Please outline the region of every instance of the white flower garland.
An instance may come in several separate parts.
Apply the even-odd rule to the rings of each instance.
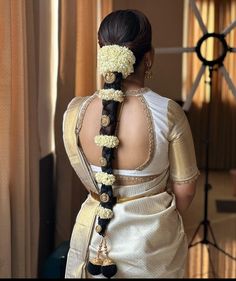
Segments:
[[[111,219],[113,216],[113,211],[111,209],[105,208],[101,206],[98,206],[96,210],[96,214],[102,219]]]
[[[110,148],[114,148],[118,146],[119,144],[119,140],[116,136],[104,135],[97,135],[99,136],[95,136],[94,140],[97,145],[101,147],[105,146],[106,147]]]
[[[105,172],[99,172],[95,174],[95,178],[97,182],[105,185],[113,185],[113,184],[115,181],[116,180],[114,175],[113,174],[109,174]]]
[[[134,70],[133,66],[136,60],[134,55],[132,51],[126,47],[117,45],[113,44],[115,45],[108,45],[104,46],[98,50],[98,68],[100,72],[104,77],[107,72],[117,72],[122,73],[122,75],[124,79],[133,72],[134,72]]]
[[[125,94],[124,96],[124,93],[122,91],[113,89],[112,88],[110,89],[103,89],[99,90],[98,97],[104,100],[112,100],[120,102],[123,102]]]

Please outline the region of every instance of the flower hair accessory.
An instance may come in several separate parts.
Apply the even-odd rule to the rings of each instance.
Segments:
[[[110,89],[103,89],[99,90],[98,97],[105,100],[113,100],[119,102],[123,102],[124,98],[124,93],[120,90],[116,90],[112,88]]]
[[[124,46],[120,46],[115,44],[113,45],[108,45],[104,46],[98,50],[98,66],[100,73],[104,76],[109,72],[117,72],[122,73],[123,78],[125,79],[129,75],[134,72],[134,70],[133,66],[136,60],[134,55],[132,51],[128,48]]]
[[[104,135],[97,135],[99,136],[95,136],[94,140],[97,145],[101,147],[105,146],[106,147],[110,148],[114,148],[118,146],[119,144],[119,140],[116,136]]]
[[[99,172],[95,174],[96,181],[99,183],[107,185],[112,185],[115,181],[115,176],[113,174],[109,174],[105,172]]]
[[[96,210],[96,213],[100,218],[105,219],[111,219],[113,216],[114,215],[112,210],[111,210],[107,208],[101,207],[103,206],[98,206]]]

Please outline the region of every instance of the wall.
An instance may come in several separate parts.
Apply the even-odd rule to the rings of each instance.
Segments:
[[[182,0],[114,0],[113,5],[114,10],[121,9],[126,9],[128,8],[142,10],[148,18],[152,26],[153,34],[153,45],[155,48],[162,47],[182,47],[183,23],[183,9],[184,1]],[[182,54],[156,54],[153,70],[153,78],[149,81],[147,81],[147,85],[162,95],[177,100],[181,100],[181,92],[182,80],[181,76],[182,70]]]

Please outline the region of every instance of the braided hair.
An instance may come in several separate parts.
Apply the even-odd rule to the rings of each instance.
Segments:
[[[100,160],[101,168],[102,172],[95,175],[97,182],[101,183],[100,194],[100,202],[97,214],[98,217],[96,229],[97,233],[101,235],[102,239],[98,249],[97,257],[89,261],[87,268],[92,275],[96,275],[101,273],[108,278],[116,274],[117,270],[115,263],[109,258],[105,239],[108,226],[110,221],[113,217],[113,208],[116,203],[116,196],[114,198],[112,186],[115,181],[115,177],[113,174],[114,149],[120,144],[117,136],[118,118],[123,100],[122,83],[130,73],[136,70],[143,58],[145,53],[151,50],[151,45],[152,37],[151,26],[145,15],[139,11],[127,9],[129,10],[118,10],[113,12],[106,16],[99,27],[98,38],[100,48],[112,46],[118,46],[118,53],[124,49],[129,52],[127,61],[123,56],[121,62],[116,64],[116,68],[112,63],[112,56],[106,57],[107,61],[105,63],[109,65],[103,72],[105,82],[100,96],[102,100],[102,110],[100,135],[95,138],[95,144],[102,146],[102,154]],[[103,247],[106,257],[103,261],[100,256]],[[128,64],[129,69],[128,73],[123,69],[126,69]]]

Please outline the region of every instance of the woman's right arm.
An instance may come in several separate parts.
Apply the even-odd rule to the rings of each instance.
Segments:
[[[194,145],[191,130],[186,116],[184,112],[180,106],[173,101],[169,101],[169,122],[170,126],[169,143],[169,152],[170,174],[170,186],[172,191],[175,195],[176,199],[176,205],[178,210],[181,214],[188,209],[194,197],[196,190],[196,182],[199,175],[199,171],[197,166]]]
[[[176,200],[176,206],[181,215],[186,211],[191,204],[193,199],[195,195],[196,189],[196,180],[192,181],[194,182],[178,184],[179,183],[172,183],[172,184],[171,188],[173,193],[175,194]]]

